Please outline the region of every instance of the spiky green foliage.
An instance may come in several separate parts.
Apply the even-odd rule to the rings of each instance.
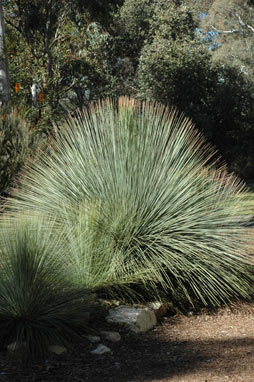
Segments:
[[[58,230],[56,235],[53,220],[51,221],[24,216],[20,216],[16,219],[2,218],[0,229],[0,318],[1,331],[0,336],[1,348],[11,343],[16,344],[17,352],[22,345],[22,356],[42,356],[48,349],[49,345],[60,345],[74,340],[78,329],[87,325],[88,311],[92,301],[90,294],[83,288],[73,287],[68,281],[66,271],[66,263],[61,255],[63,239]]]
[[[77,286],[81,285],[93,292],[106,294],[108,296],[115,297],[116,290],[119,297],[130,300],[136,300],[141,297],[132,287],[143,280],[149,274],[149,270],[144,265],[140,263],[138,258],[131,257],[132,248],[116,246],[115,238],[108,234],[104,234],[103,229],[104,221],[103,210],[99,203],[86,201],[72,206],[69,204],[63,208],[61,215],[62,224],[58,223],[56,229],[64,237],[63,254],[68,262],[68,273],[70,283]]]
[[[107,261],[121,284],[121,274],[133,275],[137,269],[141,271],[135,284],[150,287],[157,291],[161,288],[171,295],[184,296],[192,302],[196,299],[202,303],[216,305],[236,297],[248,298],[253,278],[246,265],[246,239],[243,219],[239,218],[239,199],[234,196],[242,189],[240,181],[226,173],[225,169],[216,170],[212,159],[213,153],[202,137],[193,127],[190,121],[176,112],[153,102],[140,103],[123,97],[118,103],[109,100],[91,105],[89,109],[68,120],[61,130],[50,155],[42,156],[24,179],[22,189],[18,190],[16,198],[9,206],[13,210],[54,215],[56,219],[72,227],[81,206],[88,205],[93,217],[88,240],[94,240],[97,246],[97,254],[90,259],[101,268]],[[108,251],[104,241],[111,244]],[[79,232],[83,232],[83,221]],[[118,264],[119,254],[123,257]]]

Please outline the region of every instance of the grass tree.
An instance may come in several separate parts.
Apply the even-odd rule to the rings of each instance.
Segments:
[[[137,291],[140,285],[155,293],[161,290],[173,299],[186,299],[193,304],[197,301],[205,305],[209,304],[216,305],[237,297],[250,298],[253,276],[246,262],[248,258],[246,247],[248,236],[244,227],[245,219],[239,216],[241,199],[236,197],[244,187],[237,178],[227,173],[224,167],[218,169],[218,164],[213,160],[214,152],[192,125],[191,121],[178,114],[176,110],[167,108],[154,102],[140,102],[121,97],[118,101],[107,100],[92,104],[74,117],[70,117],[61,129],[49,155],[43,155],[26,173],[16,194],[9,203],[11,211],[49,214],[68,228],[65,238],[69,244],[64,245],[72,265],[72,271],[77,273],[81,284],[99,287],[114,285],[114,293],[121,283]],[[102,270],[103,277],[97,277]]]

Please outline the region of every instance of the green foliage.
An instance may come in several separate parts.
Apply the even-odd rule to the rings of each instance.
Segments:
[[[150,98],[168,104],[175,105],[182,111],[194,118],[201,117],[202,113],[207,113],[207,101],[213,92],[217,74],[215,70],[211,67],[209,54],[205,48],[197,41],[186,40],[181,42],[172,41],[159,36],[154,39],[152,44],[145,46],[141,53],[139,64],[138,74],[140,94],[142,98]]]
[[[253,88],[254,90],[254,83],[243,74],[239,73],[237,69],[225,65],[221,73],[223,80],[219,81],[216,88],[216,97],[212,98],[210,103],[212,110],[216,110],[216,113],[210,117],[210,128],[208,132],[211,140],[219,149],[228,163],[231,165],[231,169],[245,178],[252,178],[254,173],[253,164],[253,148],[252,139],[254,131]]]
[[[166,39],[157,38],[152,44],[145,47],[140,58],[138,71],[139,85],[139,97],[155,99],[166,104],[174,104],[187,115],[191,118],[200,131],[217,147],[232,170],[246,178],[253,176],[253,152],[252,141],[254,121],[253,105],[253,82],[238,70],[227,65],[221,66],[212,64],[209,54],[205,47],[197,41],[171,42]]]
[[[10,113],[2,114],[4,120],[0,120],[0,196],[7,195],[17,179],[23,166],[31,157],[35,157],[40,145],[40,138],[31,130],[29,130],[28,124],[23,119],[18,116],[17,111],[11,111]]]
[[[11,94],[13,103],[18,106],[21,111],[30,117],[30,121],[35,124],[38,130],[52,133],[52,125],[59,122],[67,112],[83,106],[88,100],[103,94],[105,95],[112,94],[114,85],[112,75],[115,58],[112,54],[110,35],[102,25],[111,19],[111,13],[116,6],[117,1],[104,3],[99,1],[83,3],[77,0],[70,4],[70,0],[53,1],[49,3],[39,0],[31,5],[29,1],[23,0],[18,2],[14,1],[8,2],[5,6],[5,12],[7,27],[6,45],[9,59],[10,68]],[[32,102],[31,89],[32,83],[36,83],[38,93],[36,102]],[[39,93],[44,93],[43,103],[39,102]],[[17,81],[20,85],[20,91],[14,92]],[[99,11],[96,18],[95,11]],[[107,12],[106,18],[103,12]]]
[[[78,203],[67,203],[63,206],[60,217],[59,214],[60,211],[56,211],[56,218],[59,222],[60,232],[64,232],[64,246],[63,253],[69,262],[68,269],[70,284],[84,287],[91,291],[114,298],[116,295],[122,299],[126,299],[136,301],[140,298],[140,294],[131,287],[143,279],[149,271],[135,258],[131,259],[132,251],[127,247],[123,249],[121,246],[116,245],[115,238],[111,235],[104,233],[104,225],[107,224],[104,208],[97,202],[91,202],[85,201]],[[118,210],[119,217],[122,211]]]
[[[240,201],[235,197],[241,189],[239,181],[222,170],[214,170],[213,154],[189,121],[171,110],[152,102],[141,103],[123,98],[118,102],[106,101],[91,105],[89,109],[68,120],[67,124],[61,130],[50,155],[43,155],[30,170],[28,175],[23,179],[22,188],[17,191],[16,198],[9,201],[9,208],[13,211],[51,215],[60,223],[66,222],[69,232],[71,253],[75,254],[74,267],[81,269],[78,278],[84,285],[89,262],[94,272],[89,271],[88,285],[92,286],[93,278],[100,280],[97,274],[102,269],[104,274],[109,274],[109,286],[115,279],[120,286],[124,274],[126,280],[133,280],[132,289],[145,288],[156,293],[161,289],[169,295],[183,295],[191,302],[216,305],[236,297],[249,298],[253,277],[246,265],[246,232],[243,226],[246,219],[239,217]],[[103,278],[99,282],[103,286]]]
[[[153,42],[155,36],[159,36],[170,41],[185,39],[187,37],[194,37],[194,31],[196,24],[192,15],[190,8],[183,4],[182,1],[171,1],[171,2],[148,0],[140,0],[136,1],[132,0],[127,0],[120,9],[117,21],[119,25],[119,32],[125,36],[125,50],[127,45],[130,45],[132,51],[127,52],[135,57],[137,61],[143,47]]]
[[[187,38],[193,39],[197,25],[192,11],[192,7],[185,4],[181,1],[176,1],[166,2],[162,0],[154,2],[155,6],[154,13],[150,24],[151,34],[174,41],[179,40],[183,40]]]
[[[149,36],[150,32],[150,24],[152,16],[154,11],[155,5],[153,0],[140,0],[136,1],[132,0],[127,0],[124,4],[120,9],[118,22],[121,29],[121,33],[124,33],[126,36],[126,43],[130,42],[135,43],[133,47],[136,54],[139,54],[140,50]]]
[[[156,8],[150,22],[148,37],[140,53],[137,68],[137,79],[138,83],[137,94],[143,99],[150,98],[169,105],[174,105],[192,119],[196,126],[218,149],[224,160],[230,165],[230,169],[246,178],[253,178],[253,159],[252,140],[254,121],[253,106],[253,79],[238,68],[232,61],[232,56],[228,61],[217,58],[221,51],[227,54],[233,46],[229,40],[229,45],[210,53],[206,45],[200,41],[200,36],[195,36],[194,31],[196,26],[195,15],[191,12],[190,7],[183,4],[176,6],[171,5],[167,2],[163,6]],[[209,24],[209,15],[203,21],[205,31]],[[217,16],[216,1],[210,9],[209,14],[214,10]],[[248,39],[253,37],[246,24],[244,28],[249,30]],[[250,50],[243,45],[246,49],[246,54],[250,54]],[[217,42],[225,43],[218,37]],[[241,42],[243,30],[239,34]],[[239,53],[239,49],[234,48],[234,52]],[[246,63],[240,67],[247,69]],[[232,8],[232,3],[227,6]],[[234,15],[238,23],[238,17]],[[241,12],[239,16],[243,17]]]
[[[23,216],[19,216],[15,219],[6,217],[2,218],[0,228],[0,244],[1,248],[0,259],[1,274],[0,279],[0,298],[1,348],[13,342],[18,346],[24,346],[23,356],[41,356],[47,351],[49,345],[59,345],[75,340],[78,328],[86,326],[88,310],[92,301],[91,297],[85,288],[74,287],[68,282],[67,273],[68,268],[62,253],[62,245],[63,241],[59,231],[55,232],[53,221]]]
[[[13,103],[43,132],[52,131],[54,123],[59,123],[66,113],[82,107],[90,101],[104,97],[126,95],[144,99],[148,97],[169,105],[173,104],[193,120],[197,128],[204,133],[208,140],[217,146],[224,160],[244,178],[254,178],[253,157],[249,136],[253,134],[254,119],[253,114],[253,27],[252,22],[253,8],[250,1],[232,0],[228,1],[198,0],[187,1],[181,0],[130,0],[94,1],[66,0],[46,2],[41,0],[36,0],[30,8],[31,1],[25,0],[18,1],[13,0],[4,3],[6,26],[6,45],[10,68],[11,94]],[[220,30],[215,42],[222,44],[220,48],[209,51],[209,41],[200,42],[200,36],[195,33],[197,26],[205,33],[214,30]],[[34,79],[45,96],[42,104],[36,103],[33,113],[30,87]],[[14,85],[20,82],[20,91],[16,94]],[[208,15],[200,21],[201,12]],[[222,109],[225,103],[227,114]],[[248,142],[247,154],[244,148]],[[244,84],[241,92],[240,83]]]

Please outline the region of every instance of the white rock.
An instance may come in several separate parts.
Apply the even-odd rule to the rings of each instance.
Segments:
[[[157,321],[154,311],[146,307],[138,307],[138,308],[126,306],[120,306],[116,308],[109,310],[109,314],[106,318],[107,322],[111,322],[115,323],[124,324],[131,330],[137,333],[141,332],[145,332],[151,329],[156,325]]]
[[[164,316],[167,312],[167,306],[166,304],[159,301],[154,301],[156,302],[152,302],[148,303],[148,307],[152,309],[157,317],[159,317]]]
[[[58,355],[60,355],[68,351],[67,350],[66,348],[59,345],[52,345],[49,347],[49,351]]]
[[[97,349],[95,349],[90,352],[91,354],[100,355],[111,352],[111,349],[106,346],[102,344],[100,344],[95,348]]]
[[[23,342],[19,343],[15,342],[10,344],[7,346],[7,351],[10,353],[15,353],[13,352],[18,353],[16,352],[20,353],[25,350],[27,349],[27,345],[26,342]]]
[[[89,335],[84,337],[86,338],[92,343],[99,343],[100,341],[100,337],[98,336]]]
[[[121,336],[118,332],[110,331],[102,331],[100,332],[104,339],[108,340],[112,342],[119,342],[121,340]]]

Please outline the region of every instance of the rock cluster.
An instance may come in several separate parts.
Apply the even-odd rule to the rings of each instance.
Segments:
[[[107,323],[114,323],[125,327],[126,329],[136,333],[143,333],[155,327],[157,323],[157,317],[159,317],[166,314],[167,310],[167,306],[165,304],[158,302],[148,303],[148,306],[127,306],[121,305],[111,309],[109,309],[106,319]],[[108,331],[104,330],[99,332],[98,335],[90,335],[84,336],[88,341],[97,346],[89,353],[96,355],[100,355],[111,352],[110,348],[102,343],[103,340],[115,343],[121,341],[121,336],[119,332],[115,331]],[[8,353],[16,353],[23,352],[26,343],[18,344],[15,342],[7,346]],[[57,355],[65,354],[67,351],[66,347],[55,344],[49,347],[49,351]]]
[[[129,330],[138,333],[143,333],[155,327],[157,323],[157,317],[159,317],[166,314],[167,310],[166,305],[159,302],[154,302],[145,307],[121,306],[121,305],[109,310],[106,320],[109,323],[114,323],[122,325]],[[111,331],[101,331],[100,334],[103,340],[107,340],[113,342],[118,342],[122,339],[120,333]],[[107,353],[111,351],[109,348],[101,343],[99,343],[95,349],[91,351],[91,354],[99,355]],[[102,339],[98,336],[87,336],[87,339],[92,343],[97,343]]]

